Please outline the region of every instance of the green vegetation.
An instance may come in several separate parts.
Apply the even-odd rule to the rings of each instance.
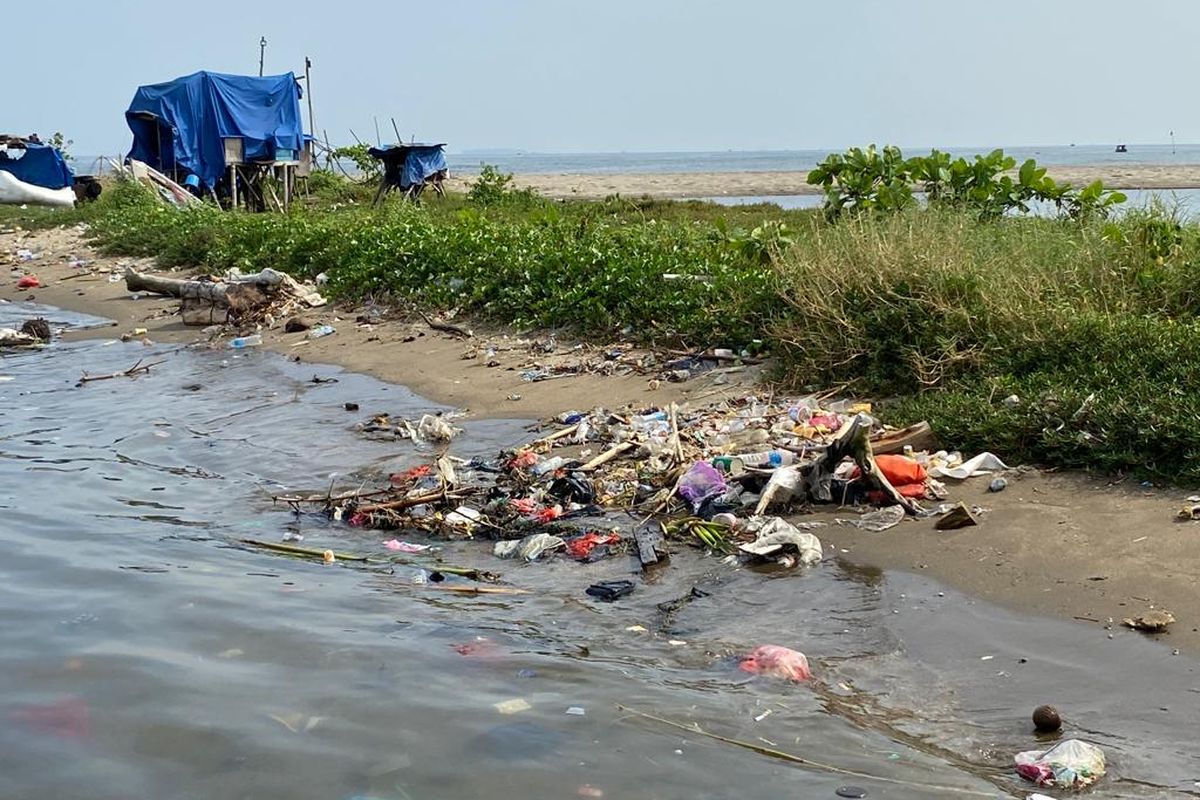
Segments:
[[[921,189],[931,207],[947,207],[976,212],[983,220],[1014,212],[1028,213],[1032,202],[1052,203],[1059,214],[1076,219],[1107,215],[1110,208],[1125,201],[1126,197],[1119,192],[1105,191],[1099,180],[1080,190],[1054,180],[1032,159],[1024,161],[1015,177],[1007,173],[1016,168],[1016,161],[999,150],[976,156],[973,162],[934,149],[927,157],[905,158],[899,148],[889,146],[879,151],[873,144],[865,149],[853,148],[842,154],[831,154],[808,175],[808,183],[822,187],[826,198],[825,211],[831,219],[846,212],[895,211],[911,208],[917,204],[914,187]]]
[[[850,394],[882,398],[883,414],[896,425],[928,418],[947,444],[967,450],[991,449],[1010,459],[1200,483],[1200,280],[1200,227],[1183,223],[1164,208],[1131,211],[1113,219],[1096,209],[1055,219],[990,213],[994,193],[977,202],[963,181],[941,182],[944,199],[925,208],[899,200],[885,213],[840,214],[835,221],[818,212],[613,198],[599,202],[553,202],[514,189],[505,176],[488,171],[470,192],[415,206],[394,200],[370,211],[355,185],[330,175],[313,182],[314,199],[288,214],[234,215],[207,208],[179,211],[162,206],[133,185],[114,186],[87,214],[97,243],[113,253],[159,256],[164,263],[213,270],[270,267],[305,276],[326,272],[333,292],[349,300],[369,296],[429,307],[453,307],[482,318],[522,326],[562,327],[594,339],[617,335],[690,347],[743,345],[761,338],[778,358],[778,380],[791,390],[845,386]],[[1036,166],[1013,186],[1043,180]]]

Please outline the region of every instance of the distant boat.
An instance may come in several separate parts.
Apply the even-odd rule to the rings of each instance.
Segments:
[[[1128,152],[1126,144],[1120,144],[1116,146],[1115,151],[1117,153],[1126,153]]]

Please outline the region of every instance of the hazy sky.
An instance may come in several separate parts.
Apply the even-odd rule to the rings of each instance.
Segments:
[[[870,142],[946,146],[1136,142],[1165,142],[1172,128],[1179,142],[1200,142],[1200,109],[1195,90],[1200,59],[1200,3],[1186,0],[825,0],[588,0],[440,0],[433,2],[330,3],[300,0],[284,3],[61,0],[53,4],[9,3],[3,9],[5,75],[0,84],[0,132],[63,131],[74,139],[77,154],[110,153],[129,147],[123,113],[136,87],[204,69],[255,74],[260,35],[267,37],[266,72],[302,71],[304,56],[312,57],[316,124],[338,144],[354,133],[373,140],[375,114],[387,141],[394,115],[404,137],[450,142],[453,150],[490,147],[559,152],[583,151],[837,148]]]

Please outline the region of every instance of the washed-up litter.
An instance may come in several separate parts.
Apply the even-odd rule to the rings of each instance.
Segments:
[[[1176,622],[1174,615],[1169,611],[1158,609],[1153,609],[1123,620],[1123,624],[1127,627],[1145,632],[1157,633],[1166,630],[1168,626]]]
[[[1075,739],[1068,739],[1045,751],[1027,751],[1019,753],[1014,757],[1018,774],[1040,786],[1051,787],[1069,790],[1080,790],[1099,780],[1105,773],[1105,756],[1103,751],[1094,744]]]
[[[880,423],[869,404],[814,398],[782,399],[745,396],[688,408],[675,405],[563,411],[522,444],[486,458],[460,459],[447,451],[463,434],[450,413],[432,413],[413,419],[378,413],[355,426],[364,436],[410,440],[418,457],[436,445],[436,460],[386,474],[374,487],[365,482],[352,489],[276,497],[298,510],[307,506],[354,527],[419,533],[432,538],[488,540],[494,556],[532,564],[558,558],[586,563],[628,552],[648,571],[667,560],[675,548],[693,546],[723,559],[728,568],[767,562],[787,569],[820,564],[824,553],[818,530],[825,523],[793,515],[822,503],[862,510],[848,522],[876,533],[894,528],[907,516],[932,515],[919,504],[946,496],[934,474],[969,474],[998,465],[984,456],[965,462],[957,454],[939,450],[927,423],[897,430]],[[976,511],[946,505],[939,523],[977,524]],[[632,581],[592,586],[594,598],[615,599],[636,586]],[[380,538],[384,549],[396,552],[404,540]]]
[[[897,525],[906,517],[905,509],[897,504],[864,514],[856,519],[850,520],[837,519],[838,523],[846,523],[870,532],[880,532],[888,530]]]
[[[414,544],[409,542],[392,539],[383,543],[383,546],[392,551],[407,553],[419,553],[427,551],[431,549],[431,545]]]
[[[633,592],[635,587],[632,581],[625,580],[615,580],[597,583],[590,586],[585,590],[586,594],[606,602],[612,602]]]
[[[936,464],[929,469],[929,474],[934,477],[941,477],[962,480],[1008,469],[1007,465],[992,453],[984,452],[968,460],[955,464],[953,457],[947,459],[945,464]]]
[[[740,661],[738,669],[752,674],[776,677],[799,682],[812,678],[807,658],[803,653],[778,645],[761,645]]]
[[[964,503],[960,502],[954,506],[938,519],[934,526],[937,531],[954,530],[978,525],[978,521],[974,513]]]

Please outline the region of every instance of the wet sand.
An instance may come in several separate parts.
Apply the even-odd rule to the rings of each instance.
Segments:
[[[1000,494],[986,493],[987,479],[975,479],[951,487],[951,498],[986,507],[979,526],[952,532],[934,532],[931,521],[908,521],[880,535],[835,525],[818,532],[829,550],[858,563],[925,574],[976,595],[1022,611],[1069,619],[1094,627],[1096,637],[1143,636],[1120,627],[1120,620],[1153,607],[1169,608],[1179,620],[1160,640],[1167,646],[1200,653],[1200,597],[1194,590],[1200,570],[1193,543],[1200,540],[1200,523],[1177,523],[1173,516],[1189,492],[1178,489],[1143,489],[1133,481],[1117,484],[1085,475],[1032,472],[1010,475],[1010,486]],[[570,408],[707,401],[750,391],[759,375],[753,371],[728,373],[720,384],[711,378],[653,387],[646,376],[607,377],[590,374],[529,384],[514,366],[530,357],[523,349],[499,353],[500,367],[487,368],[471,343],[429,330],[419,319],[401,319],[368,326],[354,325],[357,309],[327,308],[306,315],[315,322],[334,324],[337,334],[298,346],[305,334],[265,333],[268,347],[308,362],[336,364],[403,385],[432,400],[465,408],[477,417],[542,418]],[[0,299],[28,299],[116,320],[115,326],[73,333],[71,337],[116,336],[144,326],[151,341],[190,342],[206,338],[199,329],[183,327],[174,313],[175,301],[147,297],[132,301],[122,282],[109,283],[106,275],[82,276],[65,262],[71,254],[111,265],[117,260],[97,259],[73,229],[33,234],[0,234]],[[16,290],[9,263],[17,247],[28,247],[43,256],[29,265],[49,286],[28,292]],[[502,331],[488,331],[490,341],[504,341]],[[557,350],[570,352],[571,343],[559,339]],[[147,269],[150,263],[121,259]],[[822,511],[820,517],[849,516]]]
[[[600,199],[614,194],[663,198],[692,198],[722,196],[758,196],[820,194],[819,189],[806,183],[808,171],[785,172],[715,172],[604,174],[523,174],[515,176],[517,185],[531,188],[552,198]],[[1126,189],[1179,189],[1200,187],[1200,164],[1182,165],[1140,164],[1131,163],[1090,166],[1060,166],[1048,168],[1051,177],[1080,187],[1099,179],[1109,188]],[[474,176],[464,176],[452,178],[450,185],[457,190],[464,190]]]

